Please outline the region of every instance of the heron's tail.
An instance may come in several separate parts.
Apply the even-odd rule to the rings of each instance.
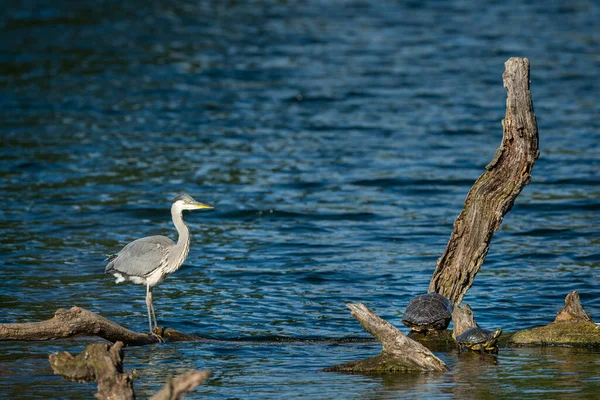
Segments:
[[[118,257],[118,254],[110,254],[112,255],[108,255],[105,261],[109,261],[109,262],[105,269],[105,274],[109,274],[109,275],[113,273],[114,265],[113,261]]]

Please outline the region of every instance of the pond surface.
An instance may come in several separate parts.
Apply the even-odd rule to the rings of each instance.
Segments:
[[[59,307],[82,306],[135,330],[147,330],[143,286],[120,284],[104,274],[105,257],[137,237],[160,234],[176,238],[169,214],[170,199],[182,191],[215,206],[215,210],[185,214],[193,245],[184,266],[153,291],[160,325],[223,341],[208,344],[180,343],[126,349],[125,365],[141,374],[135,389],[141,399],[158,389],[169,376],[192,368],[212,370],[213,375],[188,398],[593,398],[600,389],[600,351],[596,349],[502,349],[497,357],[437,353],[452,369],[446,374],[367,376],[320,372],[323,368],[376,354],[380,345],[369,341],[334,343],[331,339],[369,339],[344,303],[361,301],[402,330],[401,315],[409,298],[426,291],[436,261],[444,249],[467,192],[493,156],[501,140],[506,93],[502,85],[503,63],[512,55],[530,58],[531,90],[539,126],[541,155],[533,170],[533,177],[496,233],[488,255],[466,298],[482,327],[516,330],[551,322],[568,292],[578,289],[586,311],[600,321],[600,6],[592,1],[526,3],[518,2],[365,2],[352,1],[132,2],[23,2],[6,6],[0,17],[0,197],[0,265],[0,323],[49,319]],[[0,344],[0,393],[10,398],[92,398],[96,385],[68,383],[50,371],[48,353],[65,350],[78,353],[90,339],[66,341]]]

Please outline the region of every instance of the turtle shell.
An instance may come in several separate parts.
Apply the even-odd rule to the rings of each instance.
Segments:
[[[457,337],[456,340],[460,345],[476,350],[490,350],[494,348],[502,331],[503,330],[499,328],[493,331],[487,330],[479,327],[475,327],[467,330]]]
[[[452,303],[446,298],[436,293],[429,293],[414,297],[408,304],[402,319],[402,322],[413,330],[420,332],[430,330],[441,330],[446,329],[450,322],[452,317],[453,307]]]

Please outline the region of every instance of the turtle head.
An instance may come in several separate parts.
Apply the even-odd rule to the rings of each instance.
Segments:
[[[502,329],[500,328],[498,328],[491,333],[491,337],[494,339],[498,339],[502,333]]]
[[[502,328],[498,328],[490,333],[489,332],[489,337],[484,346],[483,346],[485,350],[497,351],[497,343],[500,336],[502,332]]]

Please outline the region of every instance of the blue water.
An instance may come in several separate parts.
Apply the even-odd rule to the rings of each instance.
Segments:
[[[106,256],[137,237],[159,234],[175,237],[168,208],[173,195],[184,192],[215,206],[215,210],[184,215],[192,233],[192,248],[184,266],[153,291],[160,325],[224,341],[213,344],[179,343],[126,349],[125,367],[138,370],[137,395],[144,399],[171,375],[191,368],[210,369],[214,375],[189,398],[516,398],[591,398],[600,385],[600,353],[593,349],[501,349],[497,358],[437,354],[452,367],[448,374],[379,377],[325,373],[320,369],[378,353],[378,343],[331,343],[328,338],[369,338],[345,307],[346,302],[363,302],[397,327],[408,299],[426,290],[437,259],[442,254],[466,194],[500,145],[506,93],[502,85],[503,63],[512,56],[528,57],[531,63],[531,90],[539,127],[541,152],[531,180],[495,235],[488,255],[466,298],[481,325],[512,331],[551,322],[568,292],[578,288],[585,310],[600,322],[600,178],[600,6],[590,1],[525,3],[521,2],[360,2],[356,1],[144,2],[132,1],[6,3],[0,16],[0,197],[0,244],[1,248],[0,323],[49,319],[57,308],[80,305],[135,330],[147,330],[143,286],[118,284],[103,274]],[[91,398],[95,386],[71,383],[51,374],[46,355],[60,350],[80,351],[90,339],[39,343],[3,343],[0,347],[0,393],[12,398]],[[280,339],[313,339],[283,343]]]

